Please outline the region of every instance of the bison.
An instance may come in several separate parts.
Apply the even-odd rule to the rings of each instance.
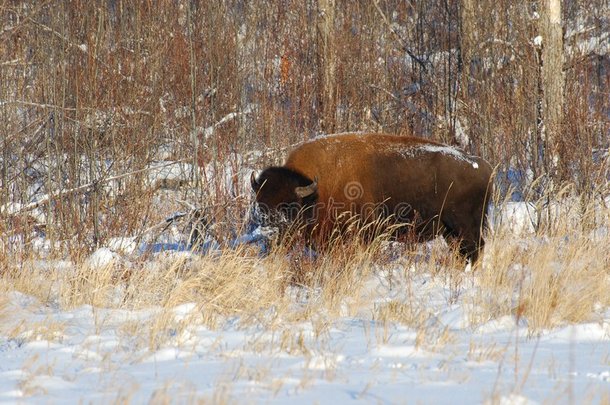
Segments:
[[[396,236],[409,231],[420,240],[428,240],[438,235],[458,242],[461,255],[472,263],[476,261],[483,246],[482,231],[486,225],[486,210],[491,191],[492,168],[487,161],[450,146],[420,138],[371,133],[350,133],[322,137],[303,143],[291,152],[284,166],[266,168],[257,177],[253,171],[250,179],[263,225],[270,226],[301,221],[306,224],[306,238],[317,249],[323,248],[333,229],[340,229],[346,217],[360,216],[362,223],[388,219],[402,226],[395,228]]]

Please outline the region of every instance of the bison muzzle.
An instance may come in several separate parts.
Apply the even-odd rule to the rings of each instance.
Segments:
[[[378,134],[361,134],[354,133],[322,137],[301,144],[289,156],[284,166],[267,168],[258,175],[252,174],[251,183],[263,224],[269,226],[278,226],[303,223],[306,238],[318,250],[323,249],[333,230],[341,229],[347,219],[360,218],[362,226],[371,221],[386,221],[403,226],[395,227],[396,236],[409,232],[421,240],[428,240],[439,235],[458,243],[460,253],[474,264],[484,244],[482,233],[486,226],[486,211],[491,192],[492,168],[487,161],[452,147],[420,138]]]

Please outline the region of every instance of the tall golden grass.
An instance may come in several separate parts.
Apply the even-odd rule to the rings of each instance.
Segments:
[[[554,206],[552,216],[540,216],[541,222],[534,233],[516,235],[509,225],[500,224],[489,231],[481,263],[465,272],[464,260],[442,241],[424,245],[390,243],[386,234],[382,234],[371,243],[364,243],[362,238],[338,239],[324,254],[311,259],[289,244],[275,247],[266,257],[260,257],[251,248],[226,249],[210,255],[162,254],[152,259],[125,256],[99,267],[86,260],[72,263],[48,261],[43,266],[39,256],[17,257],[5,252],[1,257],[0,288],[3,302],[8,302],[8,292],[18,291],[50,304],[66,309],[87,305],[100,308],[115,308],[133,310],[156,308],[159,315],[151,318],[146,326],[150,346],[158,346],[159,330],[185,327],[194,323],[213,328],[219,327],[229,317],[238,317],[243,325],[258,324],[285,334],[282,345],[290,348],[296,344],[289,332],[291,322],[313,322],[323,329],[325,322],[344,316],[367,316],[382,322],[401,323],[421,331],[423,343],[432,332],[442,341],[445,333],[429,322],[435,311],[434,305],[460,304],[469,309],[468,314],[472,327],[505,316],[526,321],[531,333],[572,323],[595,322],[610,305],[610,231],[610,208],[606,199],[590,199],[562,194],[562,200],[553,200],[551,195],[541,199],[540,210],[551,200]],[[432,303],[413,289],[413,280],[425,274],[450,291],[443,302]],[[176,321],[172,311],[178,306],[194,302],[196,309],[188,319]],[[384,301],[383,294],[395,289],[404,290],[402,297]],[[583,203],[578,209],[572,204]]]

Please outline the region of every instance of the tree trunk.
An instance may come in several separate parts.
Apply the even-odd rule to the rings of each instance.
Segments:
[[[472,63],[474,52],[478,42],[478,37],[476,8],[477,0],[461,0],[460,15],[460,22],[461,26],[460,37],[460,46],[462,65],[462,76],[461,80],[462,96],[467,101],[470,95],[469,89],[471,80],[473,74],[472,68]]]
[[[335,0],[319,0],[318,21],[318,46],[319,72],[320,76],[319,83],[320,86],[318,94],[320,111],[320,126],[322,131],[326,133],[330,133],[334,132],[336,120],[335,114],[336,110],[336,90],[335,75],[336,69],[335,46],[335,34],[334,30],[335,20]]]
[[[468,115],[468,107],[472,107],[471,102],[471,97],[473,78],[475,74],[475,70],[472,63],[478,46],[480,36],[477,24],[477,0],[460,0],[459,16],[460,22],[460,48],[461,70],[459,80],[460,85],[456,100],[455,121],[452,126],[453,130],[453,141],[465,149],[468,149],[470,145],[470,121]],[[460,128],[457,132],[458,123]]]
[[[539,24],[539,29],[541,40],[541,49],[540,53],[542,98],[541,102],[542,112],[541,117],[542,123],[541,136],[545,146],[545,162],[546,170],[553,172],[559,164],[558,142],[562,132],[562,115],[564,99],[563,48],[563,40],[561,14],[561,0],[542,0],[541,5],[541,16]]]

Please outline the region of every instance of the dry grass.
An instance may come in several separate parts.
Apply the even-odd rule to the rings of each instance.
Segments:
[[[480,279],[482,288],[492,291],[491,297],[497,297],[488,303],[481,302],[487,309],[487,316],[491,319],[503,313],[526,319],[531,330],[536,331],[568,323],[577,323],[597,320],[596,314],[600,308],[607,308],[610,303],[610,299],[607,293],[610,287],[610,278],[607,247],[610,240],[607,236],[593,239],[586,235],[575,235],[550,237],[544,240],[536,239],[526,242],[527,246],[520,246],[505,238],[499,238],[490,245],[491,250],[497,250],[497,254],[489,254],[490,260],[481,272]]]
[[[607,189],[596,190],[592,195],[603,196],[594,199],[567,193],[570,187],[563,187],[558,196],[545,196],[535,204],[534,219],[536,232],[527,236],[513,234],[508,227],[501,227],[492,234],[486,248],[484,263],[477,277],[482,289],[490,292],[488,299],[480,301],[482,321],[506,314],[527,320],[531,332],[566,324],[598,320],[599,311],[610,306],[610,297],[607,293],[610,287],[610,253],[608,249],[610,238],[607,226],[610,221],[610,211],[607,198],[609,194]]]
[[[1,290],[0,288],[0,324],[6,324],[8,319],[10,319],[9,304],[10,301],[8,296],[8,290],[6,290],[2,288]]]
[[[501,226],[488,236],[482,263],[470,272],[464,272],[463,262],[443,243],[434,243],[418,253],[408,246],[389,253],[384,236],[365,245],[360,238],[339,241],[316,259],[300,256],[293,250],[279,247],[266,257],[253,256],[251,250],[238,249],[205,256],[180,254],[161,256],[153,262],[144,259],[116,260],[98,268],[88,262],[74,263],[68,268],[61,262],[51,262],[42,268],[33,257],[22,263],[13,262],[9,256],[3,257],[3,271],[0,279],[5,303],[7,291],[18,291],[47,303],[66,309],[87,305],[97,308],[137,309],[158,308],[155,316],[124,328],[124,334],[133,335],[146,331],[142,344],[154,349],[163,344],[170,329],[179,334],[196,324],[215,329],[231,317],[238,317],[241,326],[260,325],[275,333],[281,349],[290,352],[308,352],[305,341],[294,326],[304,322],[312,325],[316,336],[323,336],[335,318],[346,316],[364,316],[372,310],[373,318],[383,324],[398,323],[417,329],[421,342],[444,342],[448,337],[442,326],[430,321],[441,306],[458,303],[469,309],[470,322],[473,326],[508,315],[527,321],[531,333],[571,323],[595,321],[599,313],[610,306],[610,258],[606,247],[610,245],[608,230],[599,226],[608,223],[610,212],[599,200],[590,200],[589,204],[576,210],[565,201],[584,201],[580,198],[568,200],[563,195],[562,205],[568,208],[552,218],[543,219],[535,234],[517,237],[508,227]],[[426,274],[446,292],[441,302],[412,289],[412,280]],[[52,339],[56,326],[27,325],[18,327],[20,333],[26,329]],[[404,289],[404,294],[372,306],[383,292]],[[175,308],[194,303],[194,307],[187,316],[176,316]],[[370,286],[376,279],[383,282],[371,291]]]
[[[478,2],[479,15],[507,16],[474,24],[481,46],[465,50],[476,64],[461,67],[460,51],[468,47],[461,29],[460,2],[413,5],[403,2],[336,2],[333,13],[319,12],[317,2],[288,1],[202,4],[181,1],[158,4],[107,5],[1,2],[0,13],[8,23],[1,35],[0,103],[2,149],[0,177],[0,291],[20,291],[45,303],[71,308],[83,305],[131,309],[156,306],[162,309],[154,329],[172,325],[171,308],[194,301],[201,316],[195,321],[214,328],[228,316],[239,316],[243,322],[266,322],[274,328],[279,318],[299,322],[324,312],[329,318],[369,311],[368,281],[385,267],[397,267],[395,257],[389,261],[380,239],[371,245],[340,240],[314,261],[284,249],[262,259],[243,249],[208,257],[177,256],[154,260],[120,259],[98,269],[85,259],[112,236],[137,235],[187,204],[209,208],[219,239],[239,228],[249,199],[240,170],[280,162],[289,146],[322,131],[366,130],[418,135],[456,144],[495,163],[501,176],[509,169],[539,178],[525,194],[537,209],[535,237],[517,238],[508,229],[496,229],[489,239],[482,268],[464,274],[461,261],[442,244],[434,244],[423,261],[415,248],[402,249],[402,267],[415,270],[403,275],[390,271],[387,282],[409,290],[411,278],[428,273],[448,287],[447,302],[458,303],[470,283],[479,282],[481,294],[467,297],[480,311],[471,315],[474,324],[506,313],[527,318],[533,330],[589,318],[597,305],[608,305],[602,294],[607,285],[607,236],[589,234],[608,222],[607,206],[600,211],[598,193],[590,192],[594,184],[607,184],[608,166],[607,69],[607,59],[566,53],[565,138],[557,140],[558,167],[548,167],[535,110],[539,97],[536,84],[538,61],[530,42],[535,30],[528,7],[515,7],[512,1]],[[576,1],[564,11],[567,27],[586,15],[586,34],[566,38],[566,48],[575,49],[576,41],[601,37],[604,17],[589,10],[603,9],[603,1]],[[409,299],[376,307],[374,319],[423,326],[429,313],[417,305],[416,292],[410,291]],[[161,161],[180,161],[185,175],[177,181],[150,180],[150,167]],[[44,258],[39,255],[34,236],[43,232],[50,246]],[[49,197],[37,209],[18,209],[45,196]],[[561,179],[571,179],[570,187],[553,187]],[[406,53],[405,44],[418,44]],[[274,307],[275,316],[262,315]],[[306,302],[295,309],[294,300]]]
[[[472,329],[489,321],[509,317],[518,325],[526,324],[530,335],[568,324],[599,321],[610,306],[610,253],[610,232],[602,225],[610,223],[610,210],[594,199],[581,209],[571,209],[553,217],[550,225],[544,216],[536,234],[517,235],[507,226],[500,226],[489,235],[481,264],[466,273],[463,260],[441,240],[425,246],[404,246],[388,243],[384,236],[367,245],[360,239],[342,240],[316,259],[300,258],[294,249],[280,247],[264,258],[247,249],[227,250],[207,256],[178,254],[159,255],[155,258],[124,258],[97,268],[88,262],[42,266],[31,256],[23,265],[4,255],[0,284],[0,320],[8,320],[2,332],[12,341],[25,342],[39,340],[62,343],[67,325],[50,317],[15,324],[8,293],[19,291],[47,306],[67,311],[85,308],[101,315],[95,321],[98,335],[110,327],[118,340],[143,360],[161,348],[174,347],[189,350],[202,343],[195,338],[200,330],[221,330],[228,326],[252,330],[236,353],[224,351],[221,337],[216,343],[206,343],[206,351],[219,354],[231,362],[244,351],[272,357],[286,354],[304,358],[298,389],[305,389],[321,378],[331,382],[338,378],[332,332],[340,320],[347,318],[362,319],[369,348],[388,344],[398,324],[406,326],[413,335],[413,346],[427,352],[444,353],[459,337],[439,316],[450,307],[463,309]],[[183,391],[192,401],[235,402],[232,385],[235,380],[253,381],[275,393],[282,389],[283,379],[273,379],[272,366],[267,364],[252,366],[237,361],[234,369],[220,380],[210,398],[200,398],[186,386]],[[510,352],[508,346],[472,341],[465,355],[469,361],[505,363]],[[25,395],[44,395],[45,391],[35,378],[26,378],[18,386]],[[33,376],[52,376],[53,370],[44,367],[34,358],[23,367]],[[153,392],[150,401],[157,403],[173,402],[169,383]],[[138,387],[124,386],[115,399],[129,403]],[[129,318],[118,321],[101,314],[107,309],[130,312]],[[515,381],[527,382],[527,372],[515,369]],[[115,366],[104,358],[101,365],[111,371]],[[452,378],[469,378],[465,375],[452,374]],[[323,371],[316,370],[323,363]]]
[[[570,323],[597,321],[610,305],[610,210],[608,206],[609,128],[607,97],[610,86],[608,55],[574,53],[579,41],[592,43],[606,35],[605,0],[575,0],[565,5],[565,99],[562,138],[547,146],[537,114],[539,61],[530,40],[536,36],[533,3],[517,5],[511,0],[477,1],[475,32],[463,33],[462,2],[410,1],[337,2],[333,13],[321,12],[322,1],[115,2],[94,6],[86,2],[0,1],[0,17],[6,22],[0,32],[0,297],[0,332],[16,341],[61,340],[67,324],[50,316],[19,322],[13,308],[16,291],[31,299],[33,308],[24,319],[42,307],[42,312],[92,310],[97,330],[110,327],[135,350],[153,351],[165,345],[190,345],[194,328],[221,329],[229,324],[261,331],[244,344],[254,352],[283,352],[315,359],[338,318],[362,318],[370,346],[387,343],[396,324],[414,330],[417,347],[440,351],[453,337],[437,316],[450,305],[463,308],[472,328],[503,316],[528,325],[531,334]],[[100,267],[87,258],[112,237],[138,235],[174,212],[193,206],[209,209],[216,237],[222,244],[241,228],[250,198],[243,171],[280,163],[291,145],[320,133],[362,130],[417,135],[457,145],[496,164],[501,184],[511,171],[524,176],[519,186],[530,185],[525,198],[532,203],[531,232],[516,232],[505,222],[490,233],[481,264],[468,273],[453,248],[440,241],[424,246],[391,246],[383,236],[366,245],[358,238],[334,241],[316,260],[300,255],[297,248],[281,247],[262,259],[251,247],[206,256],[175,254],[138,257],[126,254]],[[149,179],[150,166],[175,160],[186,164],[180,180]],[[234,403],[231,375],[219,383],[211,398],[192,398],[201,402]],[[467,357],[475,361],[499,360],[506,348],[471,346]],[[257,381],[267,379],[266,368],[252,369],[238,367],[233,374]],[[115,402],[129,403],[139,387],[127,386],[116,393]],[[154,403],[172,402],[169,383],[149,398]],[[42,391],[34,379],[19,386],[26,395]],[[105,315],[106,309],[134,315],[117,323]],[[24,366],[35,375],[52,373],[33,360]],[[305,373],[300,388],[311,385],[314,377]],[[551,165],[549,149],[559,152],[559,160]],[[18,209],[45,198],[37,209]],[[42,233],[49,248],[36,246]],[[336,378],[330,366],[326,379]]]

